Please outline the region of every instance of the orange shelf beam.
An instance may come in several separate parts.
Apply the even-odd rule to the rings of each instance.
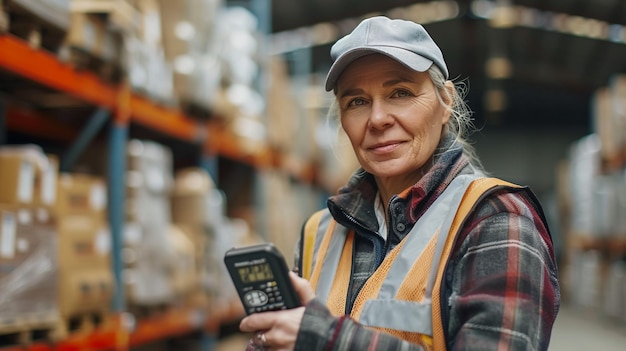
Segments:
[[[60,342],[49,350],[60,351],[70,351],[103,350],[125,350],[126,348],[123,342],[124,338],[124,334],[121,330],[115,329],[107,329],[109,330],[97,331],[87,334],[73,336],[64,341]],[[32,347],[27,350],[30,351],[36,351]]]
[[[104,350],[119,351],[126,350],[130,347],[136,346],[187,334],[205,327],[205,314],[198,310],[187,308],[175,309],[175,308],[149,319],[143,319],[138,321],[135,329],[131,332],[125,331],[118,319],[105,328],[88,333],[76,334],[72,335],[66,339],[53,345],[39,342],[26,346],[0,347],[0,351],[89,351]]]
[[[0,351],[94,351],[98,350],[103,351],[110,351],[125,350],[128,348],[123,344],[124,334],[120,331],[121,329],[108,328],[105,330],[99,330],[89,333],[72,335],[66,339],[55,344],[51,344],[42,342],[36,342],[28,346],[20,346],[0,347]]]
[[[93,73],[74,69],[71,65],[62,62],[52,53],[30,47],[26,42],[9,34],[0,34],[0,68],[16,74],[48,87],[71,95],[94,105],[110,109],[115,115],[114,122],[124,124],[130,121],[185,141],[204,143],[205,152],[222,155],[257,167],[274,167],[281,157],[267,147],[245,146],[241,144],[240,140],[222,127],[204,126],[200,122],[190,119],[179,110],[155,104],[146,98],[129,92],[127,86],[112,86],[103,82]],[[62,130],[52,122],[48,123],[42,118],[37,118],[18,113],[20,121],[10,117],[10,128],[24,131],[41,130],[43,126],[49,127],[47,135],[54,135],[58,140],[66,137],[70,140],[75,134]],[[314,169],[306,169],[296,176],[308,182],[314,177]],[[35,122],[39,127],[32,129]],[[204,140],[208,133],[208,140]]]
[[[117,101],[117,89],[104,83],[94,74],[84,71],[78,71],[68,64],[62,62],[52,53],[30,47],[27,43],[20,39],[4,33],[0,38],[0,68],[20,75],[33,81],[46,86],[69,94],[96,105],[113,109]]]
[[[70,127],[57,123],[51,118],[37,114],[35,112],[24,109],[17,108],[13,106],[9,106],[7,109],[7,114],[6,125],[8,129],[28,134],[65,142],[69,140],[73,140],[78,134],[78,132]]]
[[[261,145],[252,147],[241,145],[244,141],[222,126],[209,123],[206,128],[207,135],[208,135],[204,150],[208,154],[213,154],[222,156],[246,163],[258,168],[272,167],[275,162],[275,155],[269,148]]]
[[[173,309],[168,311],[163,315],[145,320],[141,320],[138,324],[136,329],[130,334],[129,343],[130,346],[136,346],[154,341],[167,339],[168,338],[187,334],[195,330],[201,330],[203,323],[203,316],[199,315],[199,311],[190,309]]]
[[[195,142],[201,140],[202,134],[198,122],[192,120],[186,117],[181,111],[157,105],[142,97],[133,94],[130,99],[129,105],[130,113],[130,119],[135,122],[183,140]]]
[[[16,74],[48,87],[71,95],[92,104],[115,111],[119,106],[120,88],[105,83],[94,74],[87,71],[78,71],[69,64],[63,63],[52,53],[30,47],[24,40],[5,34],[0,36],[0,68]],[[140,96],[131,94],[128,109],[131,120],[148,127],[184,140],[193,141],[199,140],[202,135],[196,122],[188,118],[179,111],[158,105]]]
[[[239,321],[245,316],[245,312],[244,308],[239,299],[231,301],[221,303],[217,306],[215,306],[211,314],[211,317],[206,320],[204,328],[207,331],[217,333],[221,325],[228,324]]]

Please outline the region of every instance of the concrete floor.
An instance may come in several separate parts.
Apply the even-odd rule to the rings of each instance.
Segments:
[[[626,350],[626,321],[613,321],[605,317],[600,316],[596,313],[575,309],[566,305],[562,306],[553,329],[551,342],[549,351],[591,350],[614,351],[622,351]]]

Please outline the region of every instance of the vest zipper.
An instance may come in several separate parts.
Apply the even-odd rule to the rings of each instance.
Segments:
[[[390,242],[392,228],[392,222],[391,203],[398,197],[397,195],[393,195],[388,204],[387,209],[387,232],[386,239],[384,243],[383,253],[380,257],[379,262],[377,262],[377,266],[379,266],[382,262],[386,256],[387,252],[388,253]]]

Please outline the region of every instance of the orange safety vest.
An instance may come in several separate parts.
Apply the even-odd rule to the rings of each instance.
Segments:
[[[445,336],[441,318],[440,285],[454,243],[463,223],[478,201],[487,193],[497,188],[519,186],[494,178],[486,178],[473,175],[461,175],[455,179],[422,216],[401,242],[389,252],[381,264],[365,283],[355,301],[349,316],[366,327],[370,327],[422,346],[427,350],[446,351]],[[335,221],[327,209],[314,214],[305,225],[302,258],[302,276],[310,281],[318,298],[324,301],[333,315],[338,316],[345,314],[348,291],[352,269],[352,253],[355,234]]]

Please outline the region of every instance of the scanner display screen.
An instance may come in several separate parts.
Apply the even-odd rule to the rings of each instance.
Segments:
[[[238,273],[243,284],[248,284],[263,281],[273,280],[274,276],[271,268],[269,263],[263,263],[259,264],[253,265],[238,268]]]

